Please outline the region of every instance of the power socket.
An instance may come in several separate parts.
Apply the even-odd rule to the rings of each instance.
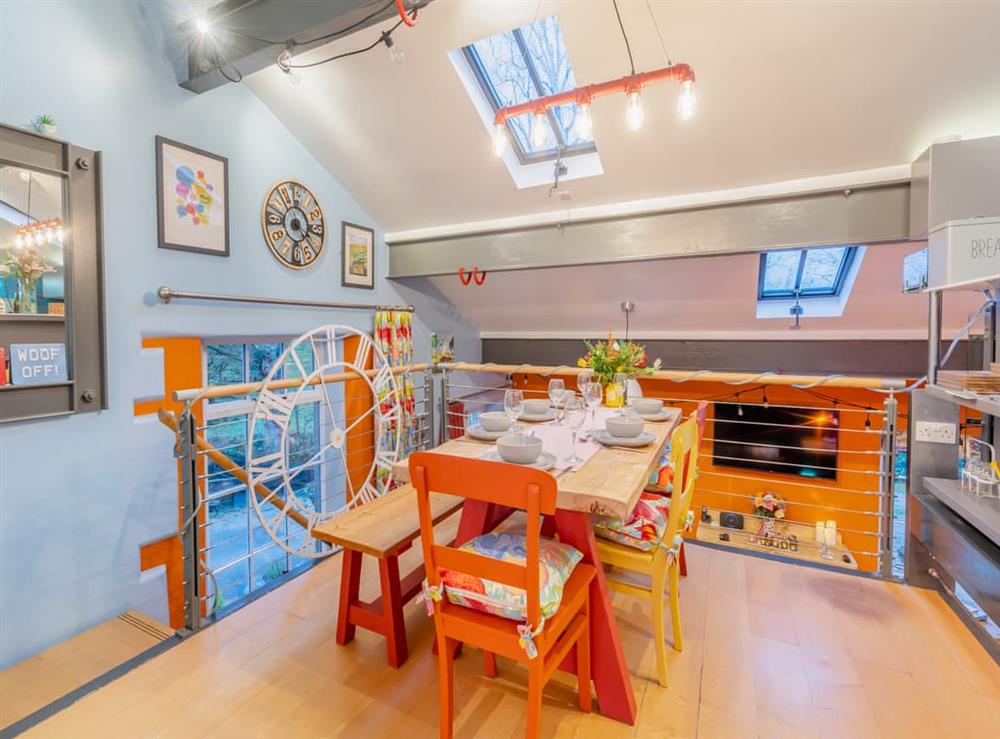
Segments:
[[[957,430],[956,425],[952,423],[940,422],[917,421],[915,431],[915,441],[944,444],[953,444],[957,443]]]

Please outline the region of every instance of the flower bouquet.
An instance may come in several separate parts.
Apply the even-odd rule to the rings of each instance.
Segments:
[[[36,287],[37,281],[43,274],[55,272],[54,268],[49,265],[44,258],[40,256],[32,246],[20,249],[12,250],[7,252],[0,267],[0,274],[13,277],[18,281],[19,293],[14,303],[15,313],[37,313]]]
[[[758,534],[768,538],[774,537],[774,520],[785,518],[786,502],[776,494],[771,492],[756,495],[753,499],[754,515],[760,518],[761,524]]]
[[[623,374],[630,379],[645,374],[650,374],[660,369],[662,362],[658,359],[650,366],[644,345],[631,342],[615,340],[610,331],[607,340],[593,343],[584,340],[588,352],[576,362],[579,367],[593,369],[595,376],[609,391],[608,406],[621,405],[620,399],[615,403],[610,396],[610,386],[616,374]]]

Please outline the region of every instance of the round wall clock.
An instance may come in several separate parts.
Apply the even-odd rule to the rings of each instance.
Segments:
[[[327,557],[334,550],[318,546],[312,532],[316,526],[381,495],[376,472],[398,462],[402,428],[402,403],[395,375],[371,336],[348,326],[330,325],[317,328],[290,342],[262,382],[250,420],[249,437],[254,440],[247,452],[246,465],[250,486],[257,493],[249,496],[264,531],[282,549],[301,558]],[[304,378],[300,385],[285,389],[268,389],[273,380]],[[348,408],[344,373],[359,376]]]
[[[284,265],[294,269],[302,269],[311,265],[318,259],[324,247],[326,230],[323,212],[316,198],[308,188],[295,180],[283,180],[274,185],[266,195],[262,209],[262,224],[265,240],[273,255]]]

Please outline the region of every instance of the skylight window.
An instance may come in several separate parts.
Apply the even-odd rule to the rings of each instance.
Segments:
[[[577,84],[557,18],[552,15],[522,27],[501,33],[465,46],[462,51],[493,111],[575,88]],[[507,123],[513,148],[522,164],[555,159],[561,151],[563,156],[594,152],[596,148],[592,137],[581,138],[574,130],[578,110],[575,102],[555,107],[547,113],[547,133],[544,144],[537,146],[530,140],[531,116],[527,114],[508,119]]]
[[[798,297],[836,297],[840,294],[857,252],[856,246],[838,246],[776,251],[761,254],[759,282],[759,299],[784,299]]]

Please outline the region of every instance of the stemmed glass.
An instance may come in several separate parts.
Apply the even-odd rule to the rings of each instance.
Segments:
[[[577,374],[577,387],[582,396],[586,386],[594,381],[594,371],[591,369],[584,369]]]
[[[565,382],[561,379],[550,379],[548,387],[548,392],[549,398],[554,410],[555,419],[554,426],[561,426],[561,418],[563,414],[563,408],[565,400]]]
[[[586,409],[582,400],[574,395],[566,399],[565,406],[565,416],[567,425],[571,431],[572,435],[572,454],[566,461],[571,467],[582,463],[583,459],[576,454],[576,443],[578,433],[585,421],[586,415]]]
[[[583,388],[583,396],[587,406],[591,411],[592,420],[590,430],[591,434],[595,430],[596,420],[596,410],[601,404],[603,396],[603,387],[600,383],[594,382],[590,382]]]
[[[515,434],[519,434],[520,430],[517,421],[523,411],[524,397],[523,392],[519,390],[509,389],[505,391],[504,400],[504,411],[512,424],[512,429]]]

